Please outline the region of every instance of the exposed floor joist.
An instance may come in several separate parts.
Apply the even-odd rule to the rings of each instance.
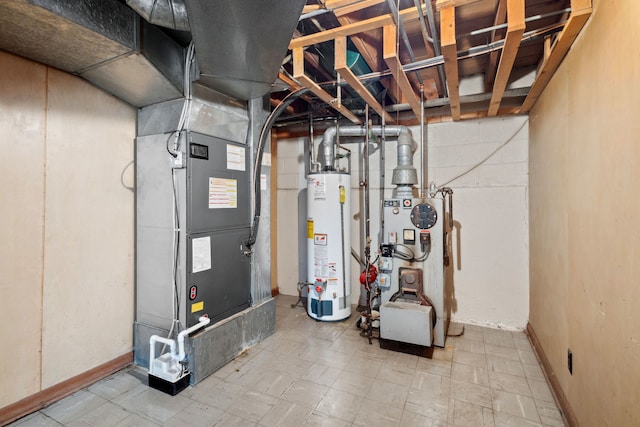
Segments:
[[[440,10],[441,30],[441,41],[445,72],[450,102],[451,114],[454,121],[460,120],[459,76],[458,69],[457,44],[455,29],[455,7],[447,7]]]
[[[497,115],[498,110],[511,73],[525,27],[525,7],[524,0],[507,0],[507,16],[508,26],[505,41],[497,71],[488,113],[489,117]]]
[[[485,90],[490,91],[494,83],[497,70],[498,62],[500,55],[500,51],[496,50],[489,54],[489,61],[485,75]],[[507,15],[507,0],[499,0],[494,21],[494,27],[505,23]],[[494,29],[491,33],[490,42],[492,43],[502,39],[502,32]]]
[[[390,114],[384,110],[380,104],[369,91],[360,81],[354,73],[349,68],[346,61],[347,52],[346,45],[346,36],[335,38],[335,68],[343,79],[349,84],[368,105],[372,107],[374,111],[385,118],[386,122],[392,123],[394,121]]]
[[[300,46],[300,48],[293,49],[293,77],[306,87],[310,89],[313,93],[338,112],[355,124],[361,124],[361,121],[358,117],[345,107],[339,103],[335,102],[334,97],[324,90],[316,83],[304,73],[304,57],[303,50]]]
[[[395,25],[388,25],[383,28],[383,57],[392,74],[397,82],[400,89],[406,100],[410,105],[412,110],[418,119],[421,117],[421,110],[420,103],[416,96],[415,92],[403,68],[397,53],[397,44],[396,29]]]
[[[380,16],[356,22],[346,25],[301,37],[292,39],[289,45],[289,49],[293,49],[323,42],[331,40],[339,36],[349,36],[375,29],[381,28],[385,26],[394,24],[392,14],[385,14]],[[418,9],[414,7],[401,10],[399,15],[403,22],[410,21],[418,19]],[[424,10],[424,6],[421,8]]]
[[[551,49],[548,56],[543,61],[533,85],[520,110],[523,113],[529,112],[540,96],[564,58],[572,44],[591,15],[592,11],[592,7],[591,0],[571,0],[571,13],[567,22]]]

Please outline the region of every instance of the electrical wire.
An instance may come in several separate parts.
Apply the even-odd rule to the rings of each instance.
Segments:
[[[514,133],[511,137],[510,137],[503,143],[495,149],[478,163],[467,170],[446,181],[445,183],[438,186],[439,191],[440,190],[452,182],[466,175],[474,170],[486,162],[490,158],[514,139],[518,134],[524,127],[528,123],[527,119]]]
[[[254,214],[249,237],[245,244],[247,248],[246,255],[252,254],[252,247],[255,243],[259,227],[259,223],[261,206],[261,190],[260,175],[262,164],[262,159],[267,137],[274,122],[277,118],[287,107],[301,96],[309,92],[309,88],[300,88],[290,93],[278,104],[267,118],[262,128],[259,139],[253,173],[254,191],[252,195],[252,204],[254,208]]]
[[[135,191],[134,187],[130,186],[127,186],[124,181],[124,175],[130,166],[134,164],[134,160],[131,160],[123,169],[121,173],[120,180],[123,187],[133,192]]]

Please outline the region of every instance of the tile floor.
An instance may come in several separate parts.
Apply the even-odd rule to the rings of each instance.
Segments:
[[[376,340],[371,346],[355,327],[356,316],[339,323],[316,322],[308,317],[302,307],[290,308],[297,298],[279,295],[276,299],[277,333],[246,352],[205,380],[173,397],[149,388],[146,384],[146,370],[136,367],[126,369],[12,424],[16,426],[302,426],[480,426],[565,426],[525,333],[504,331],[465,325],[462,337],[448,337],[445,349],[435,349],[431,359],[380,349]],[[461,330],[462,325],[451,325],[450,334]]]

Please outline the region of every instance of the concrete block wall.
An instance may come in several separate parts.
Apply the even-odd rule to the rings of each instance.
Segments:
[[[528,117],[509,117],[427,125],[425,141],[429,175],[425,187],[432,179],[439,186],[476,165],[494,151],[499,149],[481,165],[469,173],[448,184],[454,191],[454,213],[456,224],[454,235],[454,309],[451,317],[458,321],[520,330],[526,325],[528,314]],[[306,187],[304,176],[304,138],[278,141],[278,285],[282,294],[295,295],[301,265],[298,261],[299,249],[305,240],[293,234],[293,227],[299,222],[297,207],[300,191]],[[352,228],[352,247],[361,254],[363,245],[360,232],[363,227],[363,194],[358,182],[364,178],[363,143],[345,143],[352,153],[352,205],[351,210]],[[380,149],[370,155],[370,215],[372,227],[372,248],[377,248],[380,192]],[[395,138],[387,138],[385,145],[385,198],[392,195],[391,176],[397,161]],[[357,302],[359,266],[352,259],[352,303]],[[411,131],[418,146],[420,141],[420,127],[412,127]],[[414,164],[419,170],[420,156],[419,147],[414,156]],[[316,137],[316,147],[322,137]]]

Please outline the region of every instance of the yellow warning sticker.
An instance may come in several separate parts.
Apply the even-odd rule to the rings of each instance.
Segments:
[[[307,235],[308,239],[314,239],[314,223],[313,219],[308,219],[307,224]]]
[[[204,303],[202,300],[201,302],[193,303],[191,309],[191,313],[195,313],[203,310],[204,308]]]

